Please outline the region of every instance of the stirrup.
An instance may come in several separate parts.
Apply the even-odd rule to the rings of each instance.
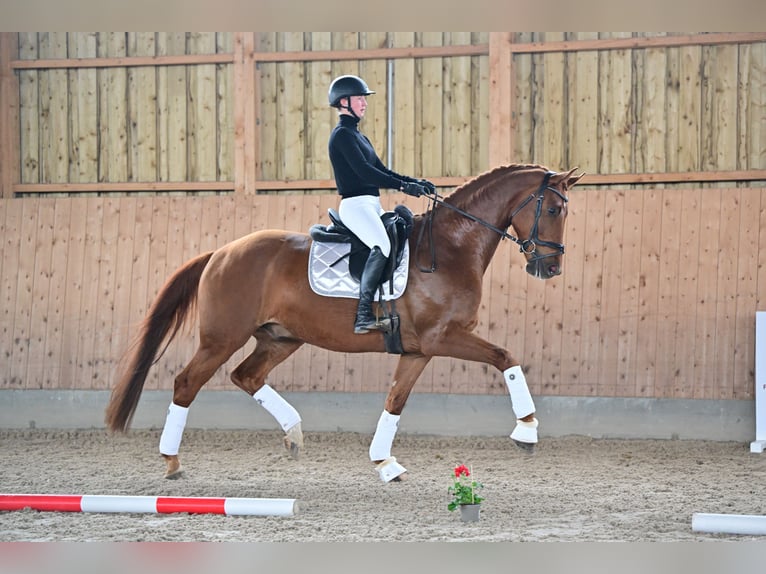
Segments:
[[[366,334],[373,330],[378,330],[388,332],[391,328],[391,321],[389,317],[380,317],[382,318],[363,322],[357,322],[354,326],[354,334]]]

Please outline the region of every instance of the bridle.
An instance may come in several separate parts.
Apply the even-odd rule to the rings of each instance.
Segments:
[[[568,198],[549,184],[551,178],[557,172],[547,171],[539,188],[518,205],[511,215],[509,222],[505,229],[501,229],[445,201],[436,193],[429,194],[428,198],[435,204],[445,206],[500,235],[501,239],[509,239],[519,245],[519,252],[532,256],[527,262],[532,263],[545,258],[564,254],[565,248],[563,244],[539,239],[539,221],[542,214],[542,208],[545,192],[549,190],[556,194],[563,202],[568,203]],[[508,233],[507,229],[511,226],[513,218],[533,200],[536,201],[534,222],[528,238],[523,240]],[[427,225],[429,232],[431,263],[430,268],[423,268],[418,263],[418,269],[422,272],[431,273],[436,270],[435,253],[435,246],[432,238],[434,209],[429,209]],[[416,253],[421,243],[426,225],[421,227],[416,246]],[[553,252],[541,254],[537,252],[537,246],[543,246],[551,248]]]

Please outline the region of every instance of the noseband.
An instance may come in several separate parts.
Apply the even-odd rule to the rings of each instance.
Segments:
[[[451,204],[445,202],[435,193],[429,197],[433,202],[445,206],[478,223],[500,235],[502,239],[509,239],[518,245],[521,253],[532,256],[529,261],[531,263],[549,257],[564,254],[565,248],[563,244],[543,240],[539,239],[539,222],[542,212],[542,206],[546,190],[550,190],[566,203],[568,199],[557,189],[549,185],[550,178],[556,172],[547,171],[539,188],[522,202],[513,212],[505,231]],[[511,226],[513,218],[533,200],[536,201],[535,219],[528,238],[523,240],[508,233],[507,229]],[[436,268],[433,240],[431,242],[431,265],[429,269],[418,267],[421,272],[434,272]],[[536,251],[538,246],[544,246],[553,249],[551,253],[540,254]],[[430,210],[429,219],[429,228],[431,227],[434,210]],[[420,244],[425,226],[423,226],[417,243]]]

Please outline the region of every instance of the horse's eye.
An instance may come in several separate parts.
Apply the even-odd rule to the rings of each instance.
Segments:
[[[560,212],[560,208],[556,207],[549,207],[548,209],[548,213],[551,215],[555,216],[556,215]]]

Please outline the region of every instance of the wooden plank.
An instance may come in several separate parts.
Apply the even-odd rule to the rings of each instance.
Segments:
[[[694,350],[694,382],[692,398],[714,398],[717,382],[712,368],[720,352],[716,345],[716,310],[720,223],[722,204],[722,196],[720,190],[709,189],[703,192],[700,213],[700,241],[697,268],[696,343]]]
[[[559,350],[561,370],[559,392],[564,395],[577,396],[582,394],[580,375],[581,361],[579,343],[581,339],[583,300],[583,278],[585,269],[586,223],[587,192],[575,190],[569,193],[568,213],[566,225],[565,241],[566,253],[563,260],[562,275],[564,282],[564,294],[562,304],[562,338],[564,342]]]
[[[529,156],[521,151],[525,148],[514,136],[513,127],[522,134],[529,118],[527,93],[530,86],[522,81],[528,76],[532,57],[522,56],[514,58],[511,51],[512,33],[506,32],[492,32],[489,36],[489,50],[488,67],[490,91],[488,104],[493,120],[489,126],[488,161],[491,168],[514,160],[513,158]]]
[[[146,260],[141,254],[146,248],[151,232],[146,224],[138,225],[138,210],[146,212],[146,204],[152,201],[150,197],[130,198],[123,197],[115,200],[118,204],[118,218],[116,224],[116,236],[115,241],[113,295],[111,299],[109,323],[103,327],[111,334],[108,338],[109,347],[104,349],[102,377],[107,381],[109,387],[113,387],[117,362],[130,345],[131,325],[142,317],[133,314],[131,299],[134,290],[145,289],[147,278]]]
[[[656,335],[656,374],[655,397],[674,397],[674,380],[676,368],[687,358],[677,355],[676,343],[680,335],[679,330],[684,328],[679,323],[682,319],[679,315],[679,280],[681,241],[680,219],[682,212],[684,191],[666,189],[661,191],[662,197],[662,207],[659,220],[661,251],[658,255],[658,294],[657,309],[658,323]]]
[[[740,73],[743,76],[740,83],[744,85],[740,90],[741,97],[739,130],[740,136],[740,150],[738,156],[744,164],[740,167],[758,168],[766,165],[766,124],[763,120],[766,115],[766,43],[739,47],[743,62]]]
[[[619,345],[620,333],[619,329],[621,294],[621,287],[624,280],[622,242],[624,231],[624,208],[626,192],[617,190],[606,194],[604,208],[602,259],[599,336],[600,348],[600,358],[598,362],[598,394],[604,396],[616,396],[619,382]]]
[[[332,67],[330,62],[314,62],[306,65],[307,122],[306,129],[306,178],[326,177],[331,175],[332,171],[327,150],[327,144],[329,136],[336,122],[336,112],[328,105],[327,94],[332,79]],[[325,50],[331,47],[332,38],[330,32],[315,32],[310,35],[312,50]],[[365,126],[370,125],[366,117]]]
[[[489,100],[490,96],[490,79],[489,58],[483,55],[471,57],[472,69],[472,98],[473,102],[471,124],[473,132],[472,151],[472,164],[471,173],[481,173],[489,169],[490,165],[489,158],[489,136],[492,123],[490,119],[491,111]],[[472,33],[472,44],[487,43],[490,34],[486,32]],[[509,99],[507,105],[512,106],[513,102],[510,96],[513,90],[509,90]],[[509,74],[510,80],[513,74]],[[509,148],[513,147],[509,144]]]
[[[8,360],[10,367],[10,379],[16,388],[35,388],[35,384],[27,379],[27,374],[30,357],[30,348],[34,334],[32,330],[35,324],[33,319],[35,300],[34,286],[35,280],[35,262],[37,247],[38,215],[40,200],[36,198],[23,200],[22,215],[20,223],[20,238],[18,262],[16,277],[16,298],[14,303],[13,336],[12,356]]]
[[[586,396],[597,395],[599,390],[598,370],[601,358],[600,349],[600,325],[602,310],[603,253],[601,248],[603,244],[605,204],[606,192],[602,190],[589,190],[587,194],[585,217],[585,235],[588,239],[584,246],[584,261],[582,287],[582,314],[580,348],[579,352],[581,361],[579,378],[582,394]]]
[[[260,82],[256,81],[256,65],[253,59],[255,40],[255,34],[239,32],[234,34],[235,61],[232,69],[234,98],[233,125],[234,132],[233,177],[235,184],[235,193],[242,194],[248,191],[253,194],[256,190],[255,184],[260,168],[260,147],[261,130],[258,120],[258,111],[260,107]]]
[[[20,70],[53,69],[81,69],[128,68],[132,67],[161,66],[173,67],[180,66],[225,64],[233,62],[233,53],[213,53],[212,54],[164,55],[145,57],[119,57],[75,58],[37,59],[33,61],[19,60],[12,62],[12,68]]]
[[[187,150],[188,143],[187,126],[187,86],[188,68],[181,66],[161,68],[157,69],[157,112],[159,147],[158,168],[158,179],[163,182],[187,180],[188,173]],[[159,55],[176,54],[184,54],[186,47],[186,34],[168,32],[157,34],[157,51]]]
[[[233,65],[227,64],[216,64],[216,155],[216,180],[234,180],[234,164],[233,160],[234,148],[233,136],[234,128],[234,100],[233,93],[235,89],[233,82]],[[233,49],[233,43],[232,32],[218,32],[216,36],[216,52],[221,53],[231,53]]]
[[[215,65],[196,65],[189,70],[188,91],[188,112],[189,176],[191,180],[216,181],[216,154]],[[193,32],[188,35],[188,45],[190,53],[215,53],[215,33],[203,33]]]
[[[20,90],[19,78],[10,67],[11,60],[18,58],[19,50],[19,34],[7,32],[0,34],[0,198],[13,198],[13,190],[12,186],[20,181],[19,148],[20,144],[19,121],[20,104],[19,100]]]
[[[681,231],[678,276],[678,288],[674,371],[671,375],[672,381],[672,396],[678,398],[693,396],[692,384],[696,384],[694,377],[694,360],[697,337],[697,291],[699,279],[697,272],[698,259],[700,248],[702,223],[700,219],[702,198],[700,190],[683,190],[679,227]]]
[[[702,147],[701,151],[702,159],[701,169],[706,170],[736,168],[736,118],[737,51],[735,46],[703,47],[703,93],[702,97],[703,107],[703,120],[701,128]]]
[[[709,366],[714,378],[714,391],[711,399],[732,399],[734,382],[734,359],[736,323],[736,304],[738,285],[737,268],[738,258],[731,255],[737,252],[740,233],[741,189],[721,189],[720,232],[718,246],[718,258],[715,309],[715,347],[719,351]]]
[[[98,181],[98,96],[97,71],[92,69],[69,70],[68,78],[69,106],[69,182],[93,182]],[[98,33],[69,33],[69,53],[79,56],[95,57],[97,53]]]
[[[408,60],[397,60],[394,64],[394,69],[393,124],[394,140],[388,144],[393,148],[392,165],[387,166],[400,174],[407,175],[415,174],[415,90],[415,68],[414,61]],[[414,34],[405,32],[395,32],[392,37],[396,47],[407,47],[414,46]]]
[[[155,181],[158,177],[157,90],[156,69],[152,67],[135,67],[127,70],[127,87],[129,132],[128,155],[128,181]],[[128,32],[127,49],[129,54],[140,56],[154,56],[157,50],[155,32]]]
[[[43,304],[47,309],[47,313],[44,337],[44,350],[41,356],[43,360],[42,379],[42,387],[47,388],[59,388],[63,386],[60,376],[61,372],[61,366],[65,359],[61,352],[63,341],[68,335],[70,324],[65,314],[66,293],[68,289],[67,278],[67,261],[70,250],[69,239],[69,233],[71,221],[72,201],[68,198],[60,198],[54,201],[54,217],[51,224],[51,258],[49,276],[49,291]]]
[[[621,257],[622,273],[619,296],[619,313],[617,351],[616,395],[621,396],[632,396],[636,388],[639,359],[637,355],[637,345],[639,326],[639,293],[642,280],[641,270],[642,238],[643,233],[651,233],[652,229],[645,221],[643,215],[643,191],[639,190],[624,192],[623,220],[621,240],[622,244]]]
[[[258,108],[257,122],[260,127],[260,153],[257,159],[260,170],[258,179],[278,179],[278,167],[277,122],[278,115],[277,102],[278,89],[277,84],[277,64],[264,62],[257,60],[256,81],[260,96],[257,102]],[[277,51],[277,33],[257,33],[257,48],[260,53]]]
[[[21,267],[21,250],[23,223],[23,209],[28,200],[11,200],[1,199],[2,209],[0,213],[0,220],[3,224],[2,235],[2,269],[0,276],[0,350],[3,359],[0,363],[0,380],[3,389],[18,388],[23,388],[23,382],[13,361],[13,353],[15,352],[17,332],[15,322],[19,303],[19,279]]]
[[[569,132],[568,136],[569,144],[567,152],[568,162],[568,167],[578,166],[587,173],[598,173],[598,93],[594,88],[598,83],[599,71],[598,73],[599,57],[596,52],[589,52],[583,53],[577,52],[569,56],[568,66],[572,69],[568,85],[569,99]],[[597,38],[598,33],[582,33],[575,33],[578,39],[588,39]]]
[[[755,364],[755,335],[753,310],[757,310],[758,278],[758,243],[753,242],[752,231],[759,228],[762,189],[741,189],[741,202],[737,256],[736,301],[734,343],[732,357],[734,368],[732,379],[732,399],[748,400],[754,398],[754,369],[750,367]]]
[[[388,61],[381,59],[365,60],[358,63],[360,75],[372,90],[376,93],[368,98],[368,107],[361,126],[364,132],[374,144],[377,153],[386,164],[389,150],[388,133],[389,122],[388,111]],[[388,46],[391,37],[389,32],[361,32],[359,36],[359,50],[374,48],[383,48]],[[325,141],[321,157],[327,161],[327,168],[324,173],[331,173],[327,151],[327,142]],[[333,109],[332,118],[332,126],[336,123],[336,115]],[[324,99],[326,102],[326,87]]]
[[[68,181],[69,167],[67,100],[67,70],[44,70],[39,72],[40,90],[40,129],[41,155],[40,160],[41,180],[45,182],[64,182]],[[39,48],[41,57],[67,57],[67,34],[63,32],[47,32],[40,35]]]
[[[637,100],[635,108],[636,114],[635,170],[643,172],[666,172],[666,159],[669,155],[666,146],[666,139],[668,120],[666,113],[667,107],[666,90],[667,74],[667,55],[665,49],[648,49],[634,56],[638,69],[635,77]]]
[[[668,75],[666,95],[668,126],[666,141],[667,149],[675,151],[667,155],[666,166],[669,171],[681,172],[699,170],[701,165],[700,150],[701,96],[701,87],[702,77],[700,73],[702,52],[699,46],[668,49],[667,56]]]
[[[80,357],[79,352],[84,323],[82,314],[83,302],[83,295],[89,285],[94,283],[91,277],[85,275],[86,236],[88,217],[88,203],[94,201],[79,197],[65,200],[71,205],[71,212],[68,231],[68,248],[65,260],[66,264],[65,278],[66,286],[65,300],[62,305],[66,326],[65,335],[62,340],[60,354],[59,387],[64,388],[87,388],[79,374],[81,370],[79,366]],[[91,246],[92,250],[98,246]]]
[[[103,333],[111,333],[114,322],[114,310],[118,277],[122,272],[119,255],[119,234],[121,211],[125,206],[121,205],[121,198],[108,197],[104,199],[100,242],[101,246],[97,266],[95,270],[98,278],[98,298],[91,303],[96,313],[91,376],[91,389],[108,389],[110,384],[112,351],[110,337],[104,337]]]
[[[540,161],[557,171],[566,167],[567,161],[567,145],[566,136],[567,132],[566,111],[565,105],[567,101],[565,88],[566,80],[565,54],[561,53],[543,55],[543,109],[545,119],[542,123],[543,145],[537,156]],[[554,41],[563,40],[564,32],[546,32],[546,41]]]
[[[641,240],[640,278],[638,297],[638,332],[636,352],[637,362],[635,395],[641,397],[652,397],[658,391],[656,345],[658,322],[657,312],[659,295],[658,275],[659,261],[663,248],[659,233],[642,233]],[[643,226],[649,228],[661,221],[662,207],[662,190],[644,190],[643,195]]]
[[[280,147],[277,177],[291,179],[305,178],[304,159],[305,155],[304,140],[306,125],[304,114],[305,103],[304,92],[304,63],[287,63],[279,65],[277,79],[280,90],[278,102],[278,116],[277,121],[278,139]],[[303,50],[303,32],[298,32],[282,33],[285,50]]]
[[[445,93],[444,162],[447,174],[471,174],[471,160],[472,155],[471,120],[473,102],[471,98],[471,57],[465,57],[454,57],[444,61],[445,77],[444,89]],[[445,36],[448,43],[457,44],[470,44],[470,33],[446,32]]]
[[[508,161],[509,156],[513,161],[523,163],[530,162],[534,159],[532,138],[534,121],[533,96],[532,88],[535,84],[533,80],[533,62],[532,55],[524,54],[514,54],[512,60],[513,85],[514,89],[511,93],[513,110],[512,120],[516,128],[513,134],[499,134],[495,136],[490,131],[490,165],[494,166]],[[495,109],[498,105],[502,105],[501,94],[497,92],[499,86],[504,86],[505,82],[500,79],[493,81],[493,62],[490,56],[490,81],[492,88],[490,99],[490,108]],[[493,155],[493,153],[500,154],[500,147],[494,153],[495,146],[510,146],[503,141],[507,138],[513,137],[513,146],[510,150],[510,155]],[[521,42],[532,38],[532,33],[515,33],[516,41]],[[504,123],[500,116],[497,121],[492,123],[493,130],[508,129],[495,125]]]
[[[600,55],[599,66],[600,71],[599,82],[600,103],[599,116],[600,143],[599,156],[599,172],[630,172],[632,168],[632,107],[631,103],[632,89],[632,61],[630,52],[621,50]],[[623,36],[631,33],[617,34]]]
[[[19,97],[20,132],[20,157],[21,161],[20,172],[20,182],[40,183],[39,166],[40,162],[39,139],[39,122],[40,118],[39,101],[39,86],[38,73],[34,71],[21,71],[19,79],[20,88]],[[19,33],[19,57],[27,59],[38,58],[37,33]]]
[[[127,118],[127,101],[125,97],[127,82],[126,69],[108,69],[99,71],[99,124],[100,128],[99,165],[99,181],[127,181],[127,135],[128,131]],[[107,32],[99,36],[99,52],[108,56],[124,56],[126,52],[126,38],[124,33]]]

